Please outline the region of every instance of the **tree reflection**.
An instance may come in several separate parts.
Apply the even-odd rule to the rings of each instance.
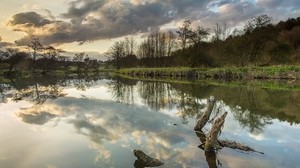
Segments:
[[[17,91],[13,96],[13,100],[15,100],[16,101],[25,99],[33,102],[36,104],[42,104],[47,100],[51,100],[56,99],[56,98],[65,96],[66,95],[62,92],[62,88],[58,84],[42,86],[43,85],[39,85],[39,83],[35,83],[33,86],[29,86],[25,88],[18,90]]]
[[[177,94],[179,97],[179,101],[177,106],[178,110],[178,113],[181,119],[183,124],[187,124],[188,122],[188,118],[191,117],[195,117],[198,113],[199,115],[200,110],[204,108],[204,106],[198,98],[194,97],[183,92],[177,92]]]
[[[255,113],[248,110],[242,110],[239,106],[232,108],[232,111],[234,116],[237,121],[239,121],[240,125],[245,128],[248,128],[248,131],[253,134],[258,134],[262,132],[263,132],[263,128],[267,125],[272,124],[272,120],[271,118],[262,116],[263,115],[255,114]]]
[[[207,164],[208,164],[209,168],[217,168],[219,164],[220,165],[222,164],[218,161],[217,156],[217,155],[216,151],[211,152],[207,151],[204,150],[204,152]],[[197,131],[195,132],[201,143],[204,144],[206,140],[206,135],[201,131]]]
[[[109,91],[112,95],[113,99],[117,100],[116,101],[128,104],[132,104],[135,102],[134,91],[134,86],[136,85],[136,81],[127,80],[119,77],[117,77],[109,83],[108,86]]]
[[[173,89],[170,86],[170,84],[158,82],[140,82],[138,86],[138,91],[144,103],[147,104],[150,108],[158,110],[161,109],[170,109],[174,103]]]
[[[4,84],[0,84],[0,94],[1,98],[4,102],[9,98],[10,98],[14,101],[26,100],[34,103],[35,104],[42,104],[47,100],[51,100],[56,99],[56,98],[65,96],[64,92],[63,94],[63,89],[58,81],[54,79],[47,79],[43,78],[38,80],[39,79],[27,78],[29,79],[24,79],[20,80],[10,79],[10,81]]]
[[[79,74],[80,75],[76,77],[77,78],[71,80],[70,83],[74,85],[77,90],[85,91],[89,88],[95,85],[96,85],[96,80],[97,82],[99,78],[98,78],[95,76],[83,76]]]

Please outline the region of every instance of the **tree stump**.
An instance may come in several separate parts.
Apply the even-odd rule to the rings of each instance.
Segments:
[[[216,102],[217,101],[213,98],[210,98],[206,101],[208,101],[208,106],[206,110],[200,118],[201,119],[198,119],[194,128],[195,131],[201,131],[201,129],[205,126],[208,121],[213,110],[214,106]]]
[[[218,136],[225,121],[225,119],[228,113],[226,111],[222,116],[215,121],[212,127],[211,131],[210,131],[205,143],[205,151],[213,151],[219,148],[220,147],[218,141]]]

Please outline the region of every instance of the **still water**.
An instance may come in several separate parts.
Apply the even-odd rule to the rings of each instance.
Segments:
[[[105,168],[124,168],[139,167],[135,164],[136,158],[132,151],[136,149],[141,150],[150,156],[164,162],[160,167],[181,168],[205,167],[262,168],[300,168],[300,91],[286,90],[271,90],[252,87],[242,87],[212,86],[203,84],[167,83],[156,81],[140,81],[111,77],[100,77],[102,78],[77,79],[27,80],[4,82],[0,86],[0,168],[92,168],[96,167]],[[228,113],[219,139],[236,141],[263,153],[241,151],[229,148],[218,150],[216,154],[212,156],[198,147],[202,143],[193,129],[197,120],[207,107],[207,99],[213,96],[217,102],[209,120],[203,130],[206,135],[211,128],[213,121],[224,113]]]

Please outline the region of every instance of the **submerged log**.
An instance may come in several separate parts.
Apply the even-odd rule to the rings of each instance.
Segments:
[[[201,119],[198,119],[194,128],[195,131],[199,131],[205,126],[209,119],[214,107],[216,100],[213,98],[209,98],[208,101],[208,106],[206,110],[200,118]]]
[[[256,152],[261,154],[265,154],[262,152],[260,152],[253,149],[248,146],[242,144],[235,141],[224,140],[220,140],[219,142],[221,146],[233,149],[237,149],[241,151],[248,152]]]
[[[136,156],[138,160],[136,160],[135,165],[134,163],[135,167],[155,167],[160,166],[164,164],[165,163],[157,159],[151,157],[144,153],[143,151],[139,150],[134,150],[134,156]]]
[[[220,148],[218,141],[218,136],[225,121],[225,119],[228,113],[226,111],[222,116],[215,121],[212,127],[211,131],[210,131],[205,143],[205,151],[214,151],[216,149]]]

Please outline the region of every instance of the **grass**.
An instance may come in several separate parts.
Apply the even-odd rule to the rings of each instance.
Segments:
[[[285,66],[280,66],[258,67],[254,66],[244,67],[232,67],[210,68],[198,68],[182,67],[160,68],[133,68],[121,69],[116,73],[122,74],[126,74],[138,76],[177,76],[186,77],[209,78],[228,78],[237,79],[235,78],[242,79],[283,79],[300,79],[300,66],[284,65]]]

